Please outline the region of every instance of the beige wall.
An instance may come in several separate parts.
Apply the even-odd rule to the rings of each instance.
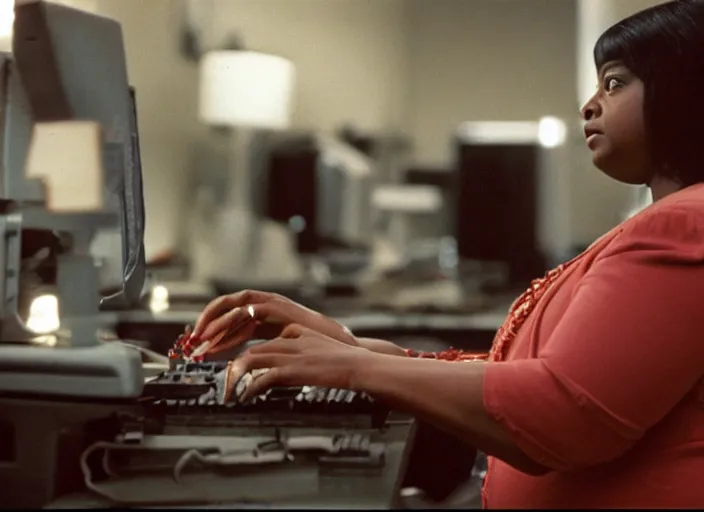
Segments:
[[[400,124],[403,115],[407,60],[406,27],[404,16],[404,0],[216,0],[213,24],[214,42],[222,42],[229,31],[241,34],[247,48],[281,55],[295,62],[297,73],[295,126],[330,131],[338,128],[342,122],[351,121],[365,129],[378,130]]]
[[[421,163],[446,163],[451,157],[450,138],[453,131],[462,121],[487,120],[531,120],[546,115],[566,116],[576,112],[574,61],[575,43],[573,34],[575,18],[574,2],[567,0],[408,0],[411,4],[409,33],[411,66],[409,115],[411,130],[417,146],[416,157]]]
[[[661,3],[665,3],[666,0],[612,0],[616,19],[621,19],[630,15],[638,11]]]
[[[240,33],[249,48],[285,55],[297,64],[298,80],[294,122],[296,126],[332,130],[347,120],[369,129],[401,128],[417,140],[416,158],[422,162],[446,161],[450,133],[460,122],[470,119],[533,119],[547,114],[564,115],[576,109],[573,65],[574,51],[574,3],[569,0],[216,0],[213,24],[214,40],[220,43],[231,30]]]

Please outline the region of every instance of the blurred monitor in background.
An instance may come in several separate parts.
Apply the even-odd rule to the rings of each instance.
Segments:
[[[540,144],[533,138],[499,130],[491,128],[485,136],[482,123],[477,124],[457,137],[457,177],[455,230],[459,260],[473,260],[483,262],[499,262],[505,264],[508,272],[508,286],[521,287],[546,271],[546,262],[541,252],[538,235],[538,201]],[[495,122],[496,127],[503,126]]]

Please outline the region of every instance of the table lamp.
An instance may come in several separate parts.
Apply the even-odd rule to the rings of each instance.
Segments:
[[[200,62],[199,120],[209,126],[231,129],[233,137],[228,168],[228,189],[226,195],[226,209],[232,214],[228,220],[228,212],[223,212],[222,220],[229,225],[220,226],[224,234],[231,234],[238,230],[236,226],[243,226],[243,243],[228,245],[227,252],[242,250],[246,253],[238,266],[243,275],[252,275],[252,267],[260,244],[256,198],[259,188],[256,173],[261,172],[263,147],[261,143],[265,132],[286,130],[291,124],[295,78],[295,68],[292,62],[279,56],[249,51],[218,50],[205,53]]]
[[[200,64],[199,118],[208,125],[242,127],[278,130],[285,129],[290,125],[292,105],[292,95],[295,76],[294,65],[288,60],[278,56],[248,51],[213,51],[205,54]]]

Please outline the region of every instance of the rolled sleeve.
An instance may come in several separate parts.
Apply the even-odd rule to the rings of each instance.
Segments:
[[[483,401],[489,415],[509,432],[517,446],[535,461],[555,470],[566,470],[593,465],[615,459],[641,439],[647,430],[664,418],[700,381],[704,372],[704,341],[701,334],[704,312],[704,220],[696,211],[672,207],[633,221],[597,260],[578,285],[566,313],[540,349],[537,358],[488,364],[484,380]]]

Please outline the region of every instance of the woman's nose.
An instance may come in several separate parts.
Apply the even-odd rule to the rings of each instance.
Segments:
[[[588,121],[594,118],[594,117],[598,117],[601,113],[601,108],[598,102],[595,97],[591,97],[587,102],[580,110],[580,114],[583,120]]]

